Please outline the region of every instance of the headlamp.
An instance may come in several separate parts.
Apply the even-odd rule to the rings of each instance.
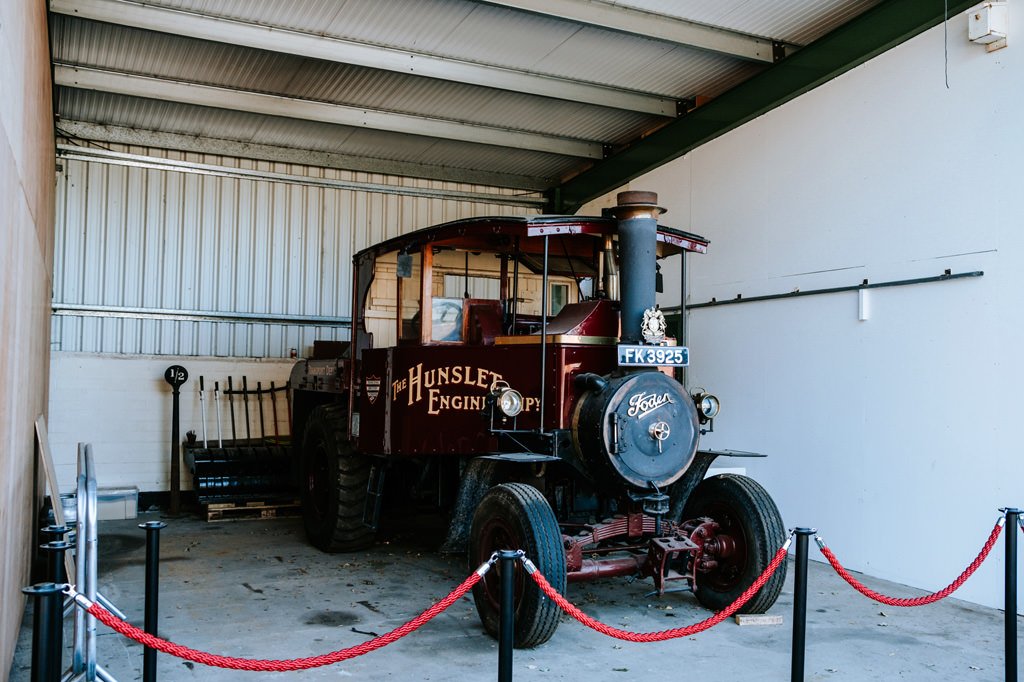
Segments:
[[[491,394],[494,398],[496,405],[503,415],[507,417],[515,417],[523,410],[523,397],[519,392],[509,387],[506,381],[496,381],[491,388]]]
[[[703,423],[717,417],[720,411],[721,404],[717,397],[707,392],[702,387],[694,390],[691,394],[700,417],[700,421]]]

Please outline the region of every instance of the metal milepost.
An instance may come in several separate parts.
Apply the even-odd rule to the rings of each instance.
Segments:
[[[179,432],[180,412],[180,388],[188,379],[188,371],[180,365],[172,365],[165,370],[164,379],[172,388],[172,426],[170,455],[171,459],[170,504],[170,513],[175,515],[180,513],[180,436]]]

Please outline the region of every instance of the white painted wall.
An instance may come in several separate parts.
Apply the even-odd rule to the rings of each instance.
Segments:
[[[52,354],[51,369],[49,436],[61,492],[71,492],[75,488],[77,444],[84,441],[93,444],[99,487],[137,486],[141,491],[165,491],[169,489],[172,400],[171,387],[163,380],[165,369],[174,364],[185,366],[190,378],[180,389],[180,430],[183,440],[187,431],[193,430],[202,438],[202,414],[198,394],[199,375],[206,377],[208,436],[216,437],[216,419],[212,393],[213,381],[219,381],[222,391],[230,374],[237,390],[241,388],[241,376],[246,376],[251,391],[259,380],[266,389],[273,380],[277,387],[286,383],[295,361],[287,359],[238,359],[205,357],[139,356],[61,352]],[[278,393],[278,427],[282,435],[289,433],[286,404],[282,393]],[[233,404],[239,437],[245,438],[243,405],[237,395]],[[261,433],[255,399],[250,397],[250,426],[255,437]],[[230,420],[226,398],[221,399],[223,438],[230,439]],[[264,404],[264,418],[268,435],[274,431],[269,396]],[[192,489],[191,477],[182,464],[182,490]]]
[[[856,292],[697,310],[690,312],[691,386],[704,385],[722,397],[723,413],[703,445],[763,451],[771,456],[747,466],[777,499],[787,525],[815,525],[848,567],[930,591],[945,586],[975,557],[1003,505],[1024,506],[1021,399],[1024,371],[1015,356],[1023,346],[1024,198],[1024,88],[1024,13],[1012,11],[1011,47],[991,54],[967,41],[964,15],[949,20],[949,90],[944,83],[943,30],[940,26],[628,185],[657,192],[669,212],[662,221],[711,238],[709,254],[689,258],[689,303],[836,286],[982,270],[982,278],[871,291],[869,320],[858,321]],[[957,596],[991,606],[1002,606],[1003,557],[1001,546]],[[582,209],[581,214],[614,201],[613,195]],[[677,281],[676,263],[666,268],[666,283]],[[663,305],[678,304],[668,292]]]

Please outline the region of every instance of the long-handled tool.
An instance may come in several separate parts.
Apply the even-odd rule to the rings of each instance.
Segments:
[[[257,383],[257,392],[256,392],[259,411],[261,434],[261,438],[265,440],[266,436],[265,422],[263,406],[263,392],[261,383],[259,380]]]
[[[219,381],[215,381],[214,396],[215,409],[216,413],[218,448],[223,448],[222,429],[221,417],[220,398]]]
[[[287,417],[290,430],[292,422],[292,411],[290,389],[290,380],[285,384],[284,391],[285,389],[285,394],[287,410]],[[292,433],[292,438],[296,438],[296,434]]]
[[[242,391],[244,410],[247,441],[251,441],[251,434],[249,413],[248,398],[247,378],[244,374],[242,378],[243,386],[243,391]]]
[[[273,380],[270,383],[270,395],[275,439],[279,439],[280,437],[278,420],[276,402],[276,390]]]
[[[201,374],[199,378],[199,398],[201,410],[203,445],[204,449],[208,448],[207,431],[207,421],[205,401],[205,395],[204,378]]]
[[[233,409],[233,395],[232,378],[229,374],[227,381],[227,389],[226,393],[228,398],[228,403],[231,425],[232,442],[234,443],[237,439],[235,417]]]

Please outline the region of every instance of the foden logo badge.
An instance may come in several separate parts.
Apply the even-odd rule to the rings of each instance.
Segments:
[[[639,419],[661,406],[667,403],[675,403],[667,392],[660,396],[641,392],[630,397],[628,403],[630,407],[627,412],[628,416],[635,417]]]
[[[379,395],[382,382],[380,377],[372,376],[368,376],[365,380],[365,388],[368,400],[372,404],[375,402]]]

